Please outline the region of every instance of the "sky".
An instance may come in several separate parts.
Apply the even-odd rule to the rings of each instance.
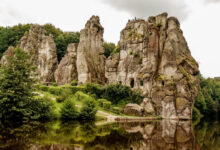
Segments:
[[[220,4],[220,0],[0,0],[0,26],[11,26],[20,23],[36,23],[40,24],[51,23],[64,31],[79,31],[84,28],[86,21],[93,15],[99,15],[101,23],[105,30],[104,33],[104,41],[117,43],[119,40],[120,32],[125,26],[128,20],[134,17],[146,19],[150,16],[154,16],[163,12],[168,12],[169,16],[176,16],[180,21],[182,30],[187,41],[193,57],[199,62],[200,70],[204,77],[215,77],[220,76]]]

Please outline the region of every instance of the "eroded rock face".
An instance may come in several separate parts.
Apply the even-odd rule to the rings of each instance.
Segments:
[[[77,71],[76,64],[77,50],[78,44],[74,44],[69,44],[67,48],[67,52],[60,62],[57,69],[54,74],[56,82],[59,84],[57,85],[62,85],[68,83],[69,83],[75,79],[77,79]]]
[[[135,89],[142,89],[144,97],[149,99],[148,104],[148,109],[150,106],[149,101],[153,106],[156,115],[160,115],[164,118],[183,119],[191,119],[194,100],[197,95],[199,88],[199,80],[198,76],[199,72],[198,65],[192,56],[186,42],[177,19],[173,17],[168,18],[166,13],[164,13],[155,17],[149,17],[148,21],[140,20],[132,21],[128,22],[125,28],[121,31],[120,44],[120,54],[116,54],[106,60],[106,77],[109,82],[120,83],[130,86]]]
[[[36,25],[32,25],[29,31],[29,34],[22,37],[20,47],[22,48],[30,54],[33,61],[37,68],[38,78],[39,78],[41,83],[54,81],[54,73],[56,69],[58,64],[56,50],[56,45],[52,37],[50,36],[46,36],[46,32],[44,28],[42,26],[38,25],[34,24]]]
[[[103,34],[104,30],[100,23],[99,18],[98,16],[92,16],[87,22],[84,29],[80,31],[80,42],[77,51],[77,65],[78,79],[79,83],[93,82],[94,83],[104,83],[105,81],[105,60],[103,42]]]

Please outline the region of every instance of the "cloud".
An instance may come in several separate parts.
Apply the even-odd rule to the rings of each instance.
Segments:
[[[184,0],[141,0],[102,0],[102,1],[111,6],[119,10],[125,11],[129,13],[133,16],[147,18],[150,16],[159,14],[163,12],[168,12],[169,15],[175,16],[179,18],[181,20],[183,20],[187,18],[189,11],[189,9],[187,5]]]
[[[220,2],[220,0],[205,0],[205,4],[207,4],[208,2],[208,4],[212,3],[216,3]]]
[[[3,0],[2,2],[1,0],[0,11],[0,25],[3,26],[13,25],[17,23],[19,19],[22,19],[23,15],[15,8],[11,6],[13,5],[9,5],[11,4],[7,2]]]

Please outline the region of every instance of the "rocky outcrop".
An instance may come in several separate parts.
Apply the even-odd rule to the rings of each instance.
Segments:
[[[12,56],[13,54],[14,48],[15,47],[11,46],[3,53],[3,55],[1,59],[1,64],[5,64],[5,66],[8,62],[7,58],[8,56]]]
[[[44,28],[42,26],[38,25],[32,25],[30,29],[28,34],[23,37],[22,36],[20,47],[22,48],[30,54],[33,61],[37,68],[38,78],[39,78],[41,83],[54,81],[54,73],[56,69],[58,64],[56,50],[56,45],[52,37],[50,36],[46,36],[46,32]]]
[[[67,52],[60,62],[57,69],[54,74],[55,78],[56,81],[58,85],[62,85],[68,83],[69,83],[75,79],[77,79],[77,71],[76,64],[77,50],[78,44],[69,44],[67,48]]]
[[[125,84],[130,86],[135,89],[142,89],[144,97],[148,99],[147,103],[148,107],[153,106],[153,109],[146,110],[151,112],[155,111],[155,115],[159,115],[164,118],[183,119],[191,119],[194,101],[199,89],[199,80],[198,76],[199,72],[197,63],[191,55],[189,49],[181,31],[179,21],[173,17],[168,18],[166,13],[164,13],[155,17],[149,17],[148,21],[138,20],[128,22],[125,28],[121,31],[120,42],[120,53],[109,57],[106,62],[106,77],[109,82]]]
[[[104,30],[100,23],[99,18],[98,16],[92,16],[87,22],[84,29],[80,31],[80,42],[77,51],[77,64],[78,80],[79,84],[88,82],[101,83],[103,84],[105,81],[105,60],[103,42],[103,34]]]

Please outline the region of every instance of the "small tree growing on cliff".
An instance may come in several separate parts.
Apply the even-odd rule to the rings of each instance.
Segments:
[[[34,72],[35,68],[30,60],[30,57],[26,52],[19,48],[15,48],[7,58],[7,62],[8,62],[6,65],[2,64],[0,70],[0,118],[5,120],[8,119],[22,119],[26,117],[29,118],[33,113],[31,109],[31,107],[33,99],[34,93],[33,95],[34,86],[34,82],[35,84],[36,80],[34,77]]]

